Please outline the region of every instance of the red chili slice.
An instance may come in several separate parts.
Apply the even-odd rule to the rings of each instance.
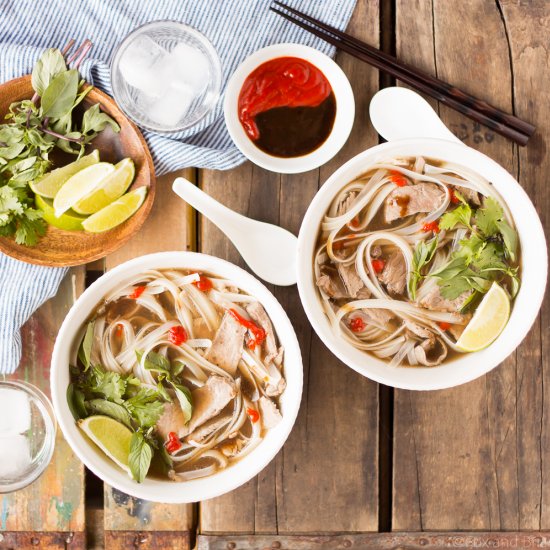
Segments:
[[[250,407],[246,409],[246,411],[250,418],[252,423],[256,423],[260,418],[260,415],[258,411]]]
[[[187,341],[188,337],[186,332],[184,328],[180,325],[176,325],[169,329],[169,339],[173,344],[178,346]]]
[[[439,225],[437,221],[431,221],[433,222],[425,223],[422,227],[422,231],[425,232],[429,232],[433,231],[436,234],[440,232],[440,230]]]
[[[377,273],[381,273],[383,270],[385,266],[385,261],[381,259],[371,259],[371,264],[376,274]]]
[[[390,174],[390,179],[393,183],[399,187],[403,187],[408,185],[408,180],[399,172],[395,171],[391,171]]]
[[[213,287],[212,281],[208,278],[202,275],[200,275],[200,280],[192,283],[193,284],[201,291],[204,292],[211,290]]]
[[[165,444],[165,447],[169,453],[173,453],[178,450],[182,447],[182,445],[176,433],[171,431],[168,435],[168,440]]]
[[[453,204],[457,204],[461,202],[460,200],[455,193],[456,192],[452,189],[450,189],[450,202]]]
[[[129,298],[133,299],[137,299],[142,295],[145,290],[146,286],[144,285],[139,285],[134,288],[133,292],[129,295]]]
[[[351,319],[349,324],[350,328],[353,332],[360,332],[364,330],[366,326],[366,325],[362,318],[358,317],[354,317],[356,318]]]
[[[438,324],[440,328],[444,331],[446,331],[450,328],[451,324],[447,322],[439,322]]]

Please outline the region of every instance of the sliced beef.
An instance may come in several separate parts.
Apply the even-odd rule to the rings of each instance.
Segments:
[[[286,382],[285,380],[282,376],[277,382],[277,386],[271,385],[267,385],[265,389],[266,394],[273,397],[278,396],[282,394],[286,388]]]
[[[223,426],[229,422],[232,417],[232,414],[222,414],[224,415],[219,415],[207,421],[187,436],[186,439],[188,442],[201,443],[204,439]]]
[[[171,432],[177,433],[178,437],[183,437],[187,432],[187,428],[184,419],[183,413],[176,399],[174,402],[164,404],[163,413],[156,424],[156,429],[158,433],[164,440],[168,440],[168,434]]]
[[[336,216],[340,216],[346,213],[350,209],[354,202],[357,196],[357,192],[353,191],[348,193],[344,199],[338,204],[336,212]]]
[[[425,308],[434,311],[441,311],[454,313],[459,311],[469,297],[471,293],[470,291],[465,292],[455,299],[454,300],[450,300],[443,297],[440,292],[439,286],[436,285],[427,295],[420,300],[420,305]],[[465,318],[461,314],[460,319]]]
[[[336,268],[325,265],[321,267],[321,275],[317,278],[316,285],[331,298],[338,299],[347,297],[347,292]]]
[[[406,264],[402,253],[398,251],[393,251],[385,263],[382,272],[377,275],[378,278],[381,283],[385,284],[387,289],[390,294],[397,295],[402,294],[405,288],[407,280],[407,275]]]
[[[453,188],[459,193],[467,202],[480,207],[481,202],[480,200],[479,193],[474,190],[464,187],[457,186]]]
[[[265,355],[264,362],[269,363],[277,357],[279,352],[273,326],[271,321],[262,305],[258,302],[251,302],[246,306],[246,310],[253,321],[265,331],[266,337],[262,345]]]
[[[192,391],[193,411],[191,419],[188,424],[186,434],[193,432],[197,427],[201,426],[207,421],[219,414],[226,406],[237,394],[237,388],[234,382],[229,378],[216,375],[212,375],[207,381],[205,385]]]
[[[199,339],[211,339],[213,335],[205,320],[201,317],[193,318],[193,332],[194,338]]]
[[[239,323],[233,316],[226,312],[217,331],[211,346],[205,355],[205,359],[215,364],[229,373],[233,375],[236,373],[238,363],[242,354],[244,339],[246,328]]]
[[[258,405],[260,412],[261,419],[264,429],[270,429],[276,426],[282,419],[282,417],[275,403],[271,400],[264,396],[259,399]]]
[[[357,273],[355,268],[355,264],[346,265],[339,263],[337,267],[338,272],[341,280],[347,293],[347,297],[356,298],[359,291],[364,288],[364,284],[361,278]]]
[[[419,364],[430,367],[440,365],[447,356],[447,346],[439,339],[426,339],[419,345],[414,347],[415,356]]]
[[[446,193],[437,185],[433,183],[424,182],[413,185],[409,185],[402,187],[398,187],[389,194],[385,201],[384,212],[384,216],[386,223],[390,223],[395,220],[401,218],[422,212],[431,212],[441,205]]]

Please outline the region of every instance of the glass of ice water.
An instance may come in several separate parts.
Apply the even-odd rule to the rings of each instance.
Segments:
[[[182,131],[196,125],[213,109],[219,99],[222,74],[220,59],[215,49],[205,36],[191,27],[175,21],[155,21],[137,28],[124,39],[115,53],[111,67],[111,80],[115,99],[124,113],[140,127],[154,132],[166,134]]]
[[[0,381],[0,493],[6,493],[18,490],[28,485],[41,475],[50,461],[54,450],[56,433],[56,424],[53,409],[49,400],[38,388],[24,381]]]

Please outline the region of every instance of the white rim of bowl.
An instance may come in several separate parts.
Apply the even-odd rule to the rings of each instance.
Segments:
[[[198,30],[184,23],[178,21],[166,19],[147,22],[137,27],[127,34],[116,48],[112,58],[110,69],[110,75],[112,86],[113,96],[116,102],[125,115],[135,124],[144,130],[163,135],[170,135],[187,130],[195,126],[209,114],[215,107],[220,97],[222,77],[222,72],[221,61],[218,53],[211,41],[202,33]],[[212,65],[214,70],[215,80],[214,89],[212,93],[215,97],[212,107],[208,109],[198,118],[191,123],[169,129],[147,124],[135,117],[127,110],[125,101],[121,98],[117,92],[117,86],[127,85],[123,82],[118,81],[123,79],[122,75],[117,76],[121,53],[127,46],[129,41],[149,27],[154,26],[159,24],[170,24],[179,27],[179,29],[188,33],[198,40],[205,48],[208,52],[209,56],[209,61]]]
[[[279,302],[261,282],[241,268],[225,260],[201,253],[181,251],[169,251],[140,256],[113,268],[87,288],[74,304],[64,320],[57,337],[52,357],[50,380],[52,401],[58,422],[64,436],[75,453],[92,472],[115,488],[138,498],[167,503],[189,503],[216,497],[231,491],[250,480],[268,465],[284,445],[294,425],[300,406],[303,384],[303,366],[300,348],[293,326]],[[68,381],[68,357],[74,345],[74,340],[78,335],[78,328],[109,291],[123,283],[133,272],[140,272],[150,269],[166,269],[170,268],[193,269],[208,271],[236,281],[245,290],[258,299],[266,309],[285,348],[285,376],[287,380],[291,367],[295,378],[293,385],[289,384],[281,397],[283,420],[265,436],[259,445],[249,454],[230,466],[213,475],[194,480],[179,482],[146,478],[141,485],[135,482],[83,436],[76,425],[66,400],[66,386],[62,387],[58,381],[59,375],[65,373]],[[88,300],[91,304],[82,316],[81,309]],[[263,458],[258,461],[258,450],[263,450]],[[274,312],[278,321],[273,320]]]
[[[240,64],[231,77],[226,88],[224,103],[224,115],[227,128],[233,141],[242,154],[257,165],[268,170],[281,173],[299,173],[314,169],[324,164],[334,157],[347,141],[353,125],[355,114],[355,102],[352,88],[344,72],[330,57],[312,47],[291,43],[282,43],[265,47],[253,53]],[[238,98],[244,81],[259,65],[279,57],[297,57],[306,60],[321,70],[331,85],[336,101],[336,114],[332,131],[324,143],[309,154],[297,157],[278,157],[270,155],[257,148],[244,131],[238,117]]]
[[[460,143],[430,138],[419,138],[394,141],[375,146],[352,158],[329,177],[314,198],[304,217],[298,239],[298,253],[297,276],[300,297],[308,318],[315,331],[331,352],[352,369],[377,382],[398,388],[413,390],[434,390],[452,387],[471,381],[492,370],[512,353],[525,337],[536,319],[544,296],[548,266],[546,242],[541,221],[528,195],[514,178],[504,168],[484,154]],[[354,348],[333,333],[332,329],[321,307],[314,280],[313,267],[313,253],[321,221],[330,203],[342,187],[364,172],[369,165],[392,157],[418,155],[451,161],[469,168],[489,180],[503,197],[512,213],[520,239],[522,274],[521,287],[513,305],[509,321],[503,331],[493,343],[483,350],[462,356],[438,367],[389,367],[387,362]],[[474,357],[475,365],[466,366]]]

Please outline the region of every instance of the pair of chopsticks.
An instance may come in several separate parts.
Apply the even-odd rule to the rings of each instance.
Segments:
[[[529,123],[499,109],[431,75],[412,66],[401,62],[396,58],[306,14],[275,0],[275,3],[290,14],[273,7],[269,9],[295,24],[359,59],[389,74],[402,82],[423,93],[433,98],[504,136],[518,144],[524,146],[535,131],[535,127]]]

